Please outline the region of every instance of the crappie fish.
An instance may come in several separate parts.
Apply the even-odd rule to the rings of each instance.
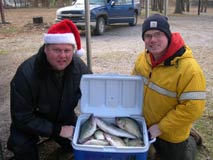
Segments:
[[[116,126],[106,122],[101,119],[97,117],[94,117],[96,122],[97,126],[106,133],[108,133],[112,135],[122,137],[134,139],[137,137],[133,135],[134,134],[129,133],[126,131],[117,127]]]
[[[94,145],[107,146],[109,145],[109,142],[105,140],[96,139],[92,138],[94,139],[90,139],[83,143],[85,145]]]
[[[107,141],[113,146],[117,147],[121,147],[126,146],[126,145],[122,139],[116,136],[111,135],[106,133],[104,133],[104,135]]]
[[[124,141],[127,146],[131,146],[135,147],[140,146],[144,146],[144,142],[140,139],[124,139]]]
[[[97,139],[101,140],[105,140],[104,133],[104,132],[100,130],[96,130],[94,134],[94,138]]]
[[[81,125],[80,130],[79,141],[78,139],[79,143],[83,143],[91,137],[95,132],[97,128],[96,122],[93,115],[91,114],[89,118]]]
[[[142,136],[140,128],[138,123],[135,119],[128,117],[116,117],[115,120],[116,125],[120,128],[127,131],[127,132],[131,133],[137,137],[138,138],[142,138]]]

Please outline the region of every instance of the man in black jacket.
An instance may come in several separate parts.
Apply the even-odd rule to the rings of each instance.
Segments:
[[[11,117],[12,121],[10,129],[10,136],[8,142],[8,149],[13,152],[16,160],[39,160],[37,144],[39,137],[49,137],[53,139],[65,149],[71,150],[70,139],[72,138],[77,117],[74,111],[75,107],[76,107],[81,96],[80,85],[80,81],[83,74],[90,74],[91,72],[79,57],[82,53],[79,33],[75,25],[70,20],[64,20],[48,28],[48,33],[44,35],[44,40],[45,44],[40,48],[37,54],[32,56],[20,65],[14,77],[11,82]]]

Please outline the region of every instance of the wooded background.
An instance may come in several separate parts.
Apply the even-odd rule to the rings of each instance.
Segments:
[[[71,5],[76,0],[2,0],[2,1],[4,8],[17,7],[43,7],[47,8],[52,7],[61,7]],[[174,4],[174,2],[177,7],[175,8],[181,8],[181,11],[189,11],[190,7],[190,4],[195,4],[200,2],[201,6],[201,8],[207,8],[208,2],[208,0],[169,0],[169,3]],[[157,10],[161,11],[163,10],[163,6],[164,0],[150,0],[150,6],[152,10]],[[142,8],[144,6],[146,0],[140,0]]]
[[[0,24],[2,23],[6,23],[5,17],[4,14],[4,9],[11,8],[29,7],[36,8],[41,7],[45,8],[56,7],[58,8],[66,6],[72,5],[75,0],[0,0],[0,10],[1,20]],[[198,14],[199,16],[200,12],[207,12],[207,9],[209,1],[213,2],[213,0],[168,0],[170,4],[169,3],[169,7],[171,4],[176,7],[175,8],[174,13],[182,14],[184,12],[189,12],[190,10],[190,6],[193,4],[197,4],[198,8]],[[161,13],[163,12],[165,0],[150,0],[150,7],[152,11],[158,11]],[[140,0],[141,4],[141,7],[144,8],[146,3],[146,0]]]

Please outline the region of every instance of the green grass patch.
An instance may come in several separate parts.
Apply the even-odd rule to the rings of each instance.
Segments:
[[[5,26],[0,29],[0,33],[5,34],[13,34],[19,32],[18,28],[13,26],[8,25],[7,27],[7,25]]]
[[[0,50],[0,55],[4,55],[7,54],[7,51],[4,50]]]

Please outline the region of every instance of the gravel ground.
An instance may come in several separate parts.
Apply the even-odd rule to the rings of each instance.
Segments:
[[[39,47],[43,44],[42,35],[52,23],[54,23],[55,9],[10,9],[5,11],[6,20],[12,24],[9,24],[0,26],[0,105],[0,140],[2,141],[3,153],[5,159],[9,159],[11,153],[6,150],[6,142],[9,135],[10,114],[9,111],[9,83],[15,72],[19,64],[24,60],[35,53]],[[207,130],[204,135],[206,136],[205,149],[201,154],[202,160],[210,160],[213,153],[212,148],[213,141],[211,136],[213,132],[212,120],[213,114],[213,80],[213,67],[212,63],[213,57],[212,50],[213,52],[213,9],[209,9],[207,13],[203,13],[199,16],[196,15],[196,9],[194,12],[186,13],[183,15],[175,15],[173,14],[169,15],[169,19],[172,31],[181,33],[185,41],[192,49],[196,58],[203,69],[206,76],[207,84],[207,99],[208,97],[207,108],[200,123],[204,122],[203,127]],[[140,52],[144,49],[144,45],[141,39],[141,25],[145,16],[141,16],[137,26],[133,27],[129,27],[128,25],[115,25],[108,27],[105,34],[101,36],[92,36],[91,42],[92,71],[96,73],[110,73],[129,74],[133,68],[134,62]],[[40,26],[32,26],[32,16],[43,16],[45,24]],[[84,47],[86,50],[86,42],[85,33],[81,31],[81,39]],[[81,58],[86,61],[86,54]],[[202,132],[202,127],[200,127],[200,131]],[[50,151],[49,147],[46,151]]]

